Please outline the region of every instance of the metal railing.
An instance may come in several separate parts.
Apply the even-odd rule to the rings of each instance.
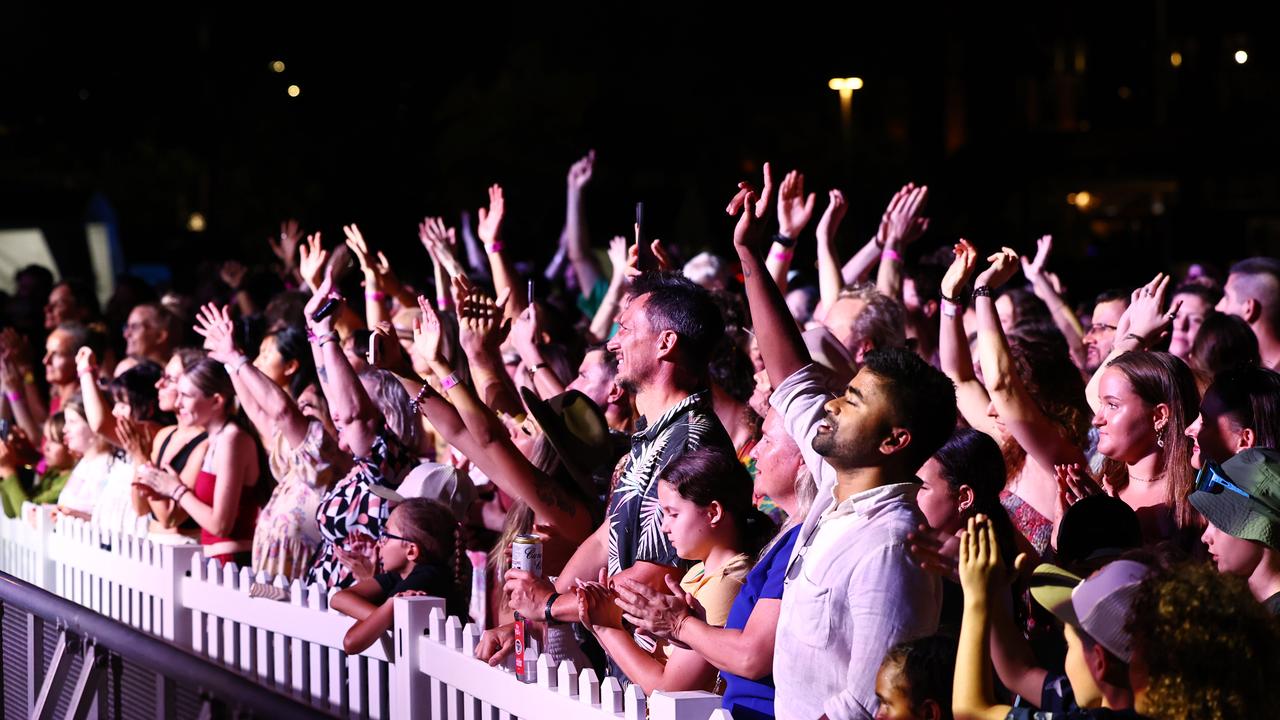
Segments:
[[[77,720],[91,716],[112,719],[153,718],[160,720],[195,718],[280,718],[335,717],[274,691],[232,671],[0,571],[0,718],[46,718],[65,717]]]

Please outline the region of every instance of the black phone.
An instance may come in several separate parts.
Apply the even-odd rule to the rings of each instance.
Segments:
[[[0,418],[0,442],[7,442],[10,436],[11,428],[11,424],[8,419]]]
[[[644,202],[636,202],[635,241],[638,248],[638,269],[646,272],[656,270],[658,266],[656,257],[644,236]]]
[[[331,315],[336,311],[341,299],[330,297],[312,316],[313,322],[319,322]]]

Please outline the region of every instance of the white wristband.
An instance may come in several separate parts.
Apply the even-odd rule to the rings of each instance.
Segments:
[[[957,313],[958,308],[956,304],[944,299],[941,302],[941,306],[942,312],[945,317],[955,317]]]
[[[243,355],[240,355],[229,362],[224,364],[224,367],[229,375],[234,376],[248,361],[247,357]]]

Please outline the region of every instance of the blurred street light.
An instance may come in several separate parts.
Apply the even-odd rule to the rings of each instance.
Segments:
[[[1170,54],[1170,63],[1172,67],[1177,68],[1181,66],[1183,61],[1183,57],[1181,53],[1177,51],[1175,51]]]
[[[862,89],[865,83],[858,77],[848,77],[846,78],[832,78],[828,84],[829,88],[838,92],[840,98],[842,129],[846,143],[851,142],[852,136],[852,96],[854,91]]]
[[[276,73],[283,73],[285,70],[285,63],[280,60],[276,60],[271,63],[271,69]]]
[[[298,85],[294,84],[289,86],[287,90],[288,95],[292,98],[296,98],[299,97],[301,91]]]
[[[1248,60],[1248,53],[1244,50],[1239,50],[1235,52],[1234,57],[1236,63],[1241,65],[1245,64]]]
[[[202,213],[198,212],[193,212],[189,217],[187,223],[187,228],[189,231],[198,233],[203,232],[206,228],[206,220]]]

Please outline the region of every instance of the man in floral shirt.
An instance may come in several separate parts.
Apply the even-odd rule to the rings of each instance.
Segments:
[[[578,549],[554,584],[519,571],[509,571],[505,588],[512,608],[525,617],[570,622],[578,620],[578,606],[571,590],[577,579],[595,580],[605,568],[610,576],[622,574],[664,589],[663,575],[677,576],[679,559],[666,536],[661,532],[662,516],[656,497],[657,478],[674,458],[702,446],[719,446],[732,453],[732,442],[712,410],[707,372],[711,352],[725,331],[722,317],[708,292],[680,275],[653,273],[637,277],[631,289],[628,303],[618,319],[619,328],[607,347],[618,359],[617,383],[633,395],[639,417],[629,453],[618,465],[605,522]],[[509,634],[500,629],[484,637],[476,654],[496,664],[510,650]]]

